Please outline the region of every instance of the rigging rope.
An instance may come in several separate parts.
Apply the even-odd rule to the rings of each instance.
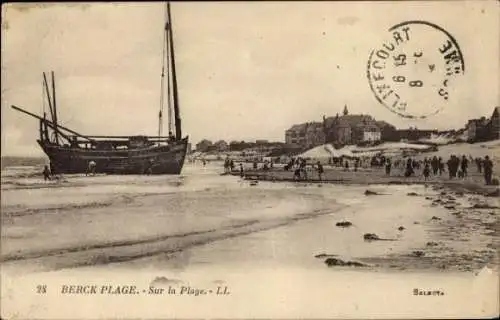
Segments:
[[[165,3],[165,18],[166,22],[165,39],[165,43],[167,54],[167,92],[168,106],[167,104],[168,110],[168,124],[169,136],[172,131],[172,121],[173,117],[172,116],[171,97],[171,93],[170,70],[170,49],[171,51],[170,45],[171,45],[169,41],[168,42],[167,32],[170,32],[170,22],[168,19],[168,3]]]
[[[162,134],[163,120],[164,98],[164,89],[165,67],[166,45],[167,36],[166,31],[167,33],[166,24],[165,26],[163,43],[162,54],[162,62],[161,81],[160,104],[159,119],[159,123],[158,136],[160,137]],[[165,5],[164,12],[165,17],[166,15],[166,7]]]
[[[46,108],[45,96],[44,85],[44,81],[42,77],[42,87],[41,85],[42,91],[42,111],[45,116]]]

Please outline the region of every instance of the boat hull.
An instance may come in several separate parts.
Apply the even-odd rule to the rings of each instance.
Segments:
[[[142,148],[119,150],[108,150],[88,149],[77,147],[62,146],[48,143],[38,140],[39,144],[51,162],[51,171],[56,174],[65,173],[87,173],[92,160],[95,164],[94,173],[117,174],[180,174],[183,166],[187,150],[188,138],[185,138],[167,145],[157,146]]]

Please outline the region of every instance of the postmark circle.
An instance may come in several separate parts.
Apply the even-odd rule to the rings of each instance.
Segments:
[[[451,34],[435,24],[425,21],[406,21],[389,28],[389,33],[380,46],[372,50],[369,56],[367,67],[367,76],[370,88],[378,102],[401,117],[413,119],[424,119],[441,111],[453,97],[452,93],[453,83],[455,78],[464,74],[465,66],[463,54],[457,42]]]

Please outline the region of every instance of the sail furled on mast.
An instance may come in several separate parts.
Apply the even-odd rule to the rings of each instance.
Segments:
[[[166,1],[164,8],[164,35],[162,53],[161,91],[160,96],[159,126],[158,135],[161,136],[163,132],[163,121],[165,102],[167,105],[168,127],[170,137],[174,125],[172,121],[175,121],[175,128],[180,127],[180,121],[174,120],[178,118],[178,107],[176,112],[176,116],[172,114],[173,110],[172,105],[178,101],[172,94],[172,87],[174,86],[175,78],[172,72],[173,68],[173,56],[172,49],[173,51],[171,32],[171,27],[169,10],[169,3]],[[181,137],[176,128],[176,138],[180,139]],[[166,90],[166,96],[164,95]],[[174,94],[177,94],[176,90]]]
[[[167,63],[166,68],[167,66],[167,75],[169,75],[167,79],[167,88],[168,106],[167,104],[168,110],[168,125],[169,135],[171,135],[173,125],[172,120],[173,122],[172,107],[172,103],[171,84],[171,80],[170,63]],[[171,51],[170,43],[167,36],[165,44],[167,49],[166,51],[167,61],[170,61],[170,49]],[[169,27],[168,17],[167,14],[167,4],[165,7],[166,14],[165,21],[165,35],[167,35]]]
[[[175,136],[177,140],[182,139],[181,120],[180,116],[179,103],[177,83],[177,79],[174,48],[173,34],[172,21],[170,7],[170,2],[167,2],[167,15],[166,30],[168,41],[169,63],[171,77],[172,83],[172,99],[174,116],[175,130]]]
[[[167,35],[166,30],[165,28],[163,35],[162,59],[161,79],[160,94],[160,105],[158,117],[159,117],[158,132],[158,137],[162,136],[163,124],[163,118],[164,100],[165,72],[165,68],[167,45]],[[164,15],[166,20],[166,5],[165,7],[165,11]]]
[[[59,144],[59,139],[58,120],[57,116],[56,97],[55,82],[54,71],[51,71],[52,89],[52,100],[53,98],[52,104],[54,115],[53,121],[55,125],[54,131],[55,133],[55,143],[58,144]]]

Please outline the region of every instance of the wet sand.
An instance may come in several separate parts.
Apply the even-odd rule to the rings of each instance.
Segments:
[[[450,270],[471,271],[487,266],[496,269],[499,263],[500,205],[498,194],[498,186],[485,185],[483,175],[471,171],[467,177],[450,179],[446,174],[435,176],[425,179],[420,175],[405,178],[400,169],[393,169],[392,174],[388,176],[383,169],[360,168],[357,172],[351,170],[347,171],[342,168],[327,167],[320,181],[316,171],[309,171],[307,179],[294,180],[292,171],[285,171],[281,168],[275,168],[268,171],[246,169],[244,179],[257,186],[256,181],[276,183],[292,183],[302,185],[336,184],[358,186],[366,186],[367,197],[390,197],[391,200],[382,200],[378,205],[371,199],[373,215],[379,215],[379,209],[388,201],[390,211],[395,211],[391,218],[396,221],[397,211],[402,210],[403,201],[413,201],[415,206],[421,200],[420,209],[428,214],[424,219],[414,215],[414,221],[400,225],[400,236],[406,235],[419,224],[427,227],[427,232],[419,235],[421,242],[407,248],[406,252],[388,252],[382,257],[360,257],[356,262],[362,262],[369,266],[399,270]],[[383,188],[392,185],[420,186],[424,188],[419,192],[408,192],[405,197],[417,198],[422,200],[402,199],[402,194],[396,195],[392,191],[371,192],[374,187]],[[331,252],[322,252],[317,257],[327,262],[328,258],[338,259],[339,255],[335,250]],[[365,233],[370,233],[369,229],[365,229]],[[234,176],[240,172],[233,172]]]
[[[35,181],[17,180],[12,189],[5,189],[2,201],[2,264],[13,271],[23,265],[36,270],[49,270],[111,264],[144,265],[156,261],[160,264],[190,267],[201,249],[212,248],[202,255],[212,264],[244,261],[253,256],[252,262],[306,265],[310,263],[325,264],[336,267],[335,260],[359,262],[373,269],[455,270],[472,271],[487,265],[493,267],[498,264],[499,208],[498,197],[488,197],[497,187],[481,185],[479,174],[450,181],[442,177],[434,177],[427,182],[418,177],[404,178],[396,176],[386,177],[382,170],[345,171],[327,167],[323,182],[311,180],[292,183],[288,181],[292,173],[281,170],[247,172],[246,179],[268,180],[256,184],[231,176],[221,177],[216,174],[218,167],[194,168],[193,175],[169,179],[137,176],[117,179],[113,177],[70,177],[64,183],[43,185]],[[363,236],[372,233],[386,241],[366,241]],[[238,255],[231,257],[234,252],[251,246],[254,251]],[[347,221],[349,226],[335,226]]]
[[[220,167],[194,168],[187,176],[168,179],[153,177],[68,177],[67,182],[38,188],[30,181],[24,181],[3,190],[2,209],[2,299],[10,300],[9,311],[40,317],[85,317],[90,311],[85,305],[106,301],[102,316],[127,311],[127,315],[138,315],[131,307],[142,301],[140,316],[163,317],[198,317],[209,314],[215,317],[362,317],[375,312],[381,316],[392,317],[396,314],[442,317],[454,315],[483,316],[496,309],[491,299],[499,294],[494,282],[498,279],[499,220],[498,197],[483,196],[491,188],[481,188],[472,178],[465,183],[381,183],[377,178],[379,171],[364,175],[366,184],[359,173],[346,172],[344,177],[357,181],[346,185],[313,182],[261,181],[255,185],[246,180],[231,176],[218,176]],[[136,297],[69,296],[60,294],[61,284],[133,284],[146,291],[149,286],[208,288],[227,286],[232,293],[228,297],[163,296],[151,297],[141,291]],[[414,297],[414,288],[445,291],[444,297]],[[42,282],[51,284],[51,292],[47,296],[35,295],[32,285]],[[385,240],[365,241],[364,234],[372,233]],[[457,299],[468,302],[454,309]],[[403,301],[396,306],[386,301]],[[340,222],[350,222],[350,225],[336,226]],[[160,309],[166,302],[170,308]]]

